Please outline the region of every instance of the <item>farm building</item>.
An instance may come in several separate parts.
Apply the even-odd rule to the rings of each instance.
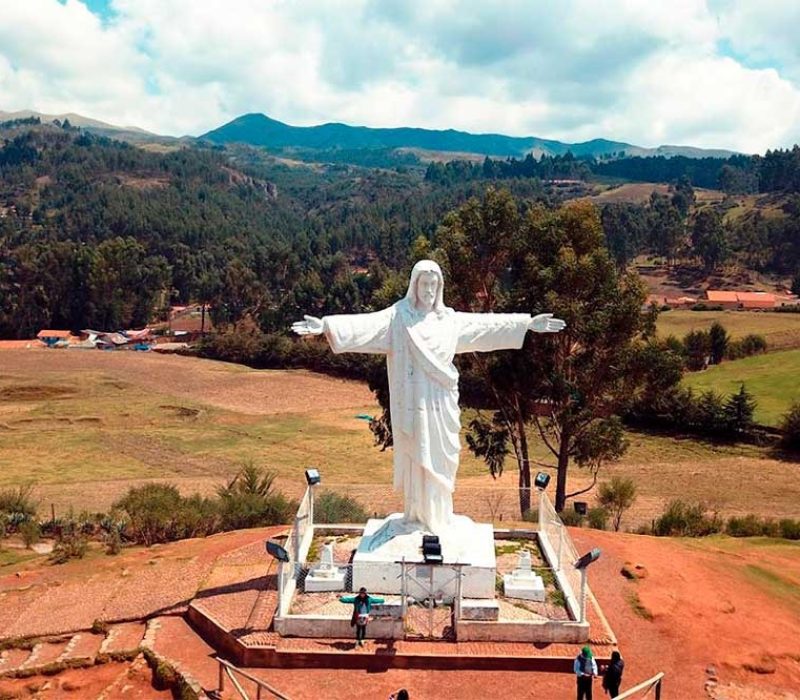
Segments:
[[[58,345],[65,345],[69,343],[71,336],[70,330],[59,330],[43,329],[37,334],[37,338],[48,347],[54,347]]]
[[[728,309],[739,309],[739,303],[738,296],[736,291],[708,290],[706,293],[706,298],[709,303],[718,306]]]

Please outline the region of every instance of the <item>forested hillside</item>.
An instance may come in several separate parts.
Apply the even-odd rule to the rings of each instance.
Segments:
[[[688,259],[711,268],[734,258],[750,268],[794,276],[800,267],[800,149],[770,152],[764,158],[704,159],[629,158],[605,163],[565,156],[431,164],[426,170],[412,157],[386,168],[386,150],[316,152],[317,163],[300,163],[245,146],[188,146],[165,153],[152,152],[72,128],[21,120],[0,125],[0,338],[29,338],[43,327],[111,329],[140,326],[157,318],[170,304],[202,301],[212,304],[215,321],[223,327],[249,316],[265,333],[281,329],[300,312],[328,313],[385,303],[398,292],[393,274],[406,266],[415,240],[436,241],[436,232],[446,213],[492,186],[508,189],[524,207],[538,201],[550,206],[566,198],[590,194],[605,168],[672,184],[668,194],[654,194],[647,204],[614,203],[602,206],[601,216],[609,249],[621,269],[641,253]],[[713,173],[750,184],[743,188],[777,193],[767,217],[756,208],[737,218],[728,215],[736,200],[705,208],[694,202],[698,173]]]
[[[0,155],[0,338],[30,337],[43,327],[108,329],[143,325],[169,303],[204,301],[212,303],[216,321],[223,324],[251,314],[266,331],[282,327],[299,309],[322,313],[363,307],[388,269],[404,265],[413,239],[420,235],[431,236],[445,213],[485,187],[480,183],[459,183],[445,188],[424,182],[420,171],[370,169],[345,165],[288,166],[253,149],[186,148],[165,154],[154,153],[73,129],[24,123],[6,127]],[[547,198],[538,180],[521,180],[510,184],[515,194],[528,199]]]

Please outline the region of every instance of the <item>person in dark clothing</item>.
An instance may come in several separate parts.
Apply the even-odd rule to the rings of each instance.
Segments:
[[[574,670],[577,680],[577,700],[592,700],[592,685],[594,677],[598,675],[597,665],[589,646],[584,646],[581,652],[576,658],[574,662]]]
[[[611,660],[605,672],[603,679],[603,687],[612,699],[618,697],[624,666],[624,661],[621,657],[619,651],[612,651]]]
[[[366,629],[371,608],[371,601],[366,589],[362,587],[354,600],[353,614],[351,620],[351,626],[355,626],[356,630],[356,638],[358,646],[363,646],[366,633]]]

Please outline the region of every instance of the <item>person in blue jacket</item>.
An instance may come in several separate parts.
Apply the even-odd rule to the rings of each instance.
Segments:
[[[353,612],[351,620],[351,626],[355,626],[356,630],[356,638],[358,646],[363,646],[366,634],[366,630],[369,619],[369,614],[371,610],[371,602],[370,597],[367,593],[366,588],[362,587],[353,602]]]
[[[577,680],[577,700],[592,700],[592,684],[593,680],[598,674],[597,665],[589,646],[584,646],[574,661],[574,670]]]

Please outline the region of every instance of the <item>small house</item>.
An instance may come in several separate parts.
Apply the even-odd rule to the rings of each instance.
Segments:
[[[70,331],[66,330],[60,330],[42,329],[37,335],[37,339],[43,343],[48,347],[66,346],[69,342],[70,338],[72,337]]]

